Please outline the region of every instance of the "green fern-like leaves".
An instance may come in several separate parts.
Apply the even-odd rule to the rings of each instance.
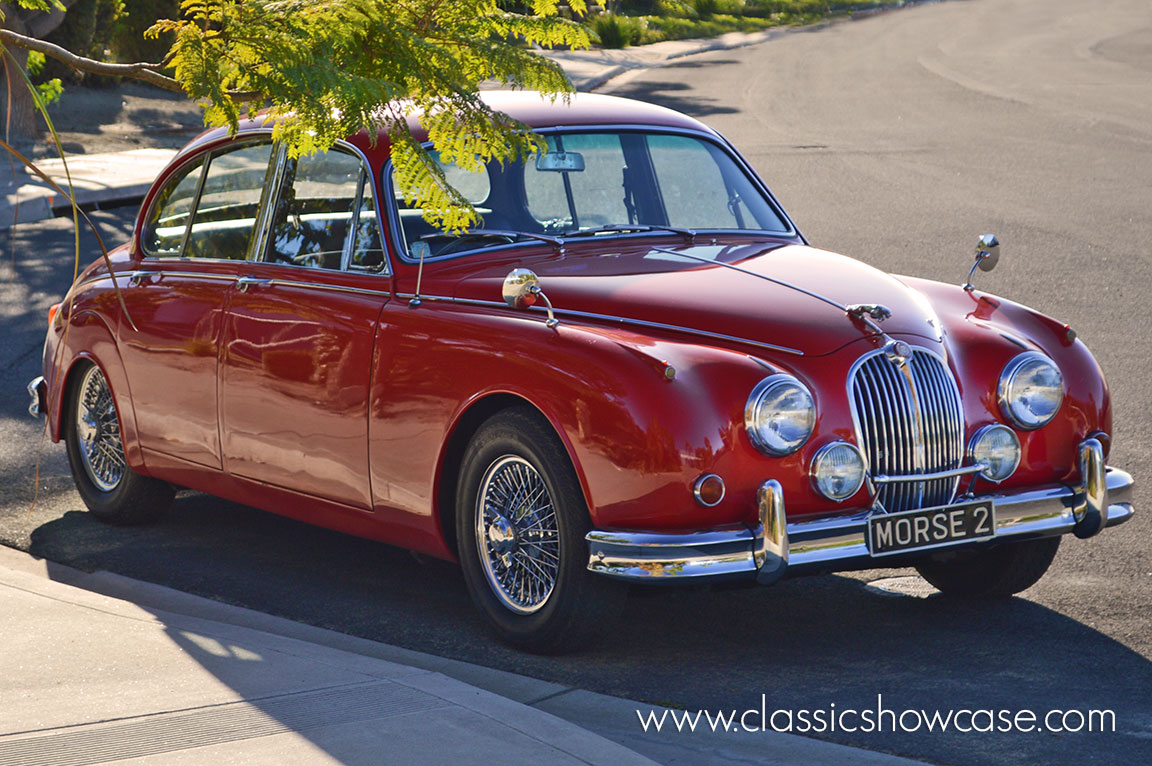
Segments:
[[[492,0],[183,0],[182,19],[159,21],[148,33],[175,32],[175,41],[169,60],[189,96],[206,103],[206,122],[236,129],[246,107],[231,94],[246,91],[251,107],[268,106],[278,139],[286,141],[293,156],[327,150],[336,140],[363,130],[372,136],[385,132],[392,143],[396,183],[409,202],[423,207],[429,223],[453,232],[477,223],[476,211],[449,184],[426,148],[409,134],[408,120],[415,117],[439,151],[441,159],[471,170],[490,160],[506,161],[544,148],[540,140],[521,124],[488,108],[476,95],[483,81],[537,90],[556,97],[572,91],[570,83],[558,65],[530,51],[529,45],[588,47],[586,28],[559,16],[556,0],[532,0],[533,16],[505,12]],[[568,2],[573,12],[584,13],[583,1]]]

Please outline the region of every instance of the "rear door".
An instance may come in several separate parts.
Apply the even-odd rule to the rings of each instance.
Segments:
[[[367,443],[368,395],[377,320],[390,295],[387,262],[382,249],[371,178],[360,156],[349,148],[336,148],[326,153],[282,161],[275,196],[270,198],[266,233],[259,239],[259,257],[247,266],[233,289],[224,329],[221,377],[221,428],[225,468],[231,474],[320,497],[367,511],[371,509]]]
[[[154,202],[142,231],[139,267],[122,291],[132,322],[122,322],[119,330],[120,350],[129,381],[141,448],[194,464],[218,469],[222,467],[218,421],[218,358],[227,305],[243,262],[247,259],[272,151],[269,138],[235,144],[189,161],[172,176]]]

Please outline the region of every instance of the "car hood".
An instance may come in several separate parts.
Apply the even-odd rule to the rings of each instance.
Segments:
[[[774,243],[706,244],[614,247],[606,250],[602,241],[568,246],[563,256],[517,261],[502,258],[480,272],[460,277],[450,292],[458,299],[500,300],[502,280],[512,266],[526,266],[539,274],[541,287],[558,312],[581,312],[646,323],[654,323],[795,350],[811,356],[830,353],[875,331],[832,304],[880,304],[893,314],[881,324],[886,332],[938,338],[939,323],[924,297],[892,276],[853,259],[809,246]]]

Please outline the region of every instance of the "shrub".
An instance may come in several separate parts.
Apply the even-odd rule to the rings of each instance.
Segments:
[[[641,41],[645,31],[645,22],[641,19],[609,13],[601,13],[592,20],[592,28],[598,37],[602,47],[609,48],[621,48],[637,44]]]

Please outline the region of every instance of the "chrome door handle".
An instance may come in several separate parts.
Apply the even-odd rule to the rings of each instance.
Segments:
[[[154,276],[159,278],[160,274],[159,272],[142,271],[134,271],[129,276],[129,286],[138,286],[142,284],[147,280]]]
[[[254,286],[269,286],[273,283],[273,279],[261,279],[248,276],[238,278],[236,285],[240,291],[247,291],[248,288]]]

